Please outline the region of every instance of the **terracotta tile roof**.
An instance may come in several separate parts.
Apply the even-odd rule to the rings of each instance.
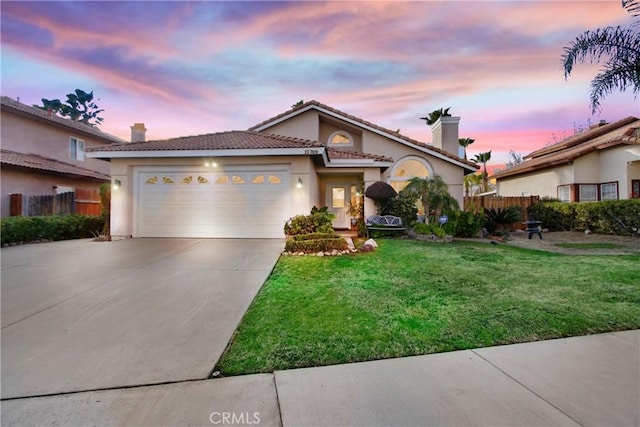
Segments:
[[[478,165],[470,161],[462,159],[453,154],[428,144],[424,143],[401,134],[394,131],[364,120],[355,116],[351,115],[314,100],[305,103],[255,125],[249,128],[249,130],[255,130],[294,113],[301,110],[305,109],[310,106],[313,106],[324,109],[341,116],[384,133],[390,134],[401,139],[405,142],[415,146],[433,151],[453,160],[463,163],[478,170]]]
[[[0,164],[40,170],[65,175],[71,175],[81,177],[86,177],[109,181],[111,176],[88,169],[83,168],[78,166],[53,159],[33,154],[27,154],[19,153],[7,150],[0,150]]]
[[[313,147],[324,147],[320,142],[248,131],[228,131],[216,133],[160,140],[131,143],[115,144],[108,146],[87,148],[86,152],[139,151],[167,151],[200,150],[246,150]]]
[[[126,142],[117,137],[101,131],[98,128],[75,121],[63,118],[50,113],[44,110],[23,104],[3,95],[0,99],[0,103],[2,110],[10,110],[28,115],[39,120],[45,121],[77,131],[97,137],[111,143],[119,143]]]
[[[619,121],[593,129],[571,137],[552,145],[533,152],[526,156],[524,162],[510,169],[498,173],[493,176],[499,179],[565,164],[594,151],[622,145],[640,144],[640,119],[633,117],[628,117]]]
[[[357,160],[362,159],[368,159],[383,162],[388,162],[392,163],[395,161],[389,157],[383,156],[360,152],[355,151],[343,150],[330,147],[326,149],[327,151],[329,159],[353,159]]]

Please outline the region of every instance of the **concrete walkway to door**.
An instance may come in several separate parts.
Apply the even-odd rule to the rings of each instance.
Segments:
[[[2,399],[205,379],[209,376],[245,312],[272,269],[284,246],[284,240],[134,239],[111,242],[80,240],[8,247],[1,250],[2,280],[1,287],[2,321],[1,353],[2,361]]]

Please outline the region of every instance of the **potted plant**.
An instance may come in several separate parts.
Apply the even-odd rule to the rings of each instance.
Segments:
[[[347,206],[346,210],[347,212],[351,217],[351,224],[352,228],[356,226],[357,226],[358,220],[358,219],[362,217],[363,213],[363,204],[361,203],[355,202],[357,203],[351,203]]]

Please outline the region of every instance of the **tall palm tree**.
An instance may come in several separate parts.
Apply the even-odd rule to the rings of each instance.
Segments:
[[[433,208],[436,218],[445,210],[450,210],[459,209],[459,205],[457,201],[448,191],[448,186],[439,174],[434,176],[425,178],[415,177],[409,180],[408,184],[403,191],[413,191],[419,195],[424,208],[425,215],[428,219]]]
[[[427,117],[423,117],[420,119],[425,120],[426,120],[426,124],[429,126],[433,125],[440,117],[451,116],[450,112],[449,111],[451,107],[445,108],[447,109],[442,108],[435,110],[430,113],[429,113]]]
[[[640,91],[640,32],[635,28],[640,22],[636,21],[630,27],[607,27],[585,32],[576,38],[569,46],[564,48],[562,63],[565,79],[570,75],[575,64],[589,61],[599,63],[603,56],[609,58],[604,65],[602,71],[595,75],[591,82],[590,98],[592,113],[600,111],[600,103],[603,98],[617,89],[624,92],[630,86],[636,96]],[[622,0],[622,6],[634,17],[640,16],[640,0]]]
[[[467,160],[467,156],[466,149],[467,147],[475,142],[475,139],[467,137],[468,138],[459,138],[459,145],[464,148],[464,159]]]
[[[491,149],[490,151],[481,153],[475,155],[472,161],[476,163],[482,163],[483,167],[482,180],[483,178],[483,192],[488,191],[488,176],[486,164],[491,158]]]

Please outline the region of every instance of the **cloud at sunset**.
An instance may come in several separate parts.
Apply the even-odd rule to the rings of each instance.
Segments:
[[[560,56],[565,46],[585,29],[628,23],[629,17],[617,0],[588,2],[111,2],[2,2],[2,94],[37,104],[42,97],[61,98],[77,87],[94,91],[105,109],[103,130],[127,139],[131,123],[145,121],[150,139],[246,128],[284,111],[300,99],[315,100],[429,143],[431,130],[418,118],[439,107],[452,107],[453,114],[461,116],[460,135],[477,139],[469,151],[494,150],[495,163],[504,161],[509,150],[526,153],[546,144],[551,136],[574,131],[575,125],[599,120],[601,116],[592,117],[588,105],[589,82],[599,66],[581,64],[566,82],[560,68]],[[629,92],[612,95],[604,100],[602,118],[612,121],[631,115],[640,115],[637,99]]]

